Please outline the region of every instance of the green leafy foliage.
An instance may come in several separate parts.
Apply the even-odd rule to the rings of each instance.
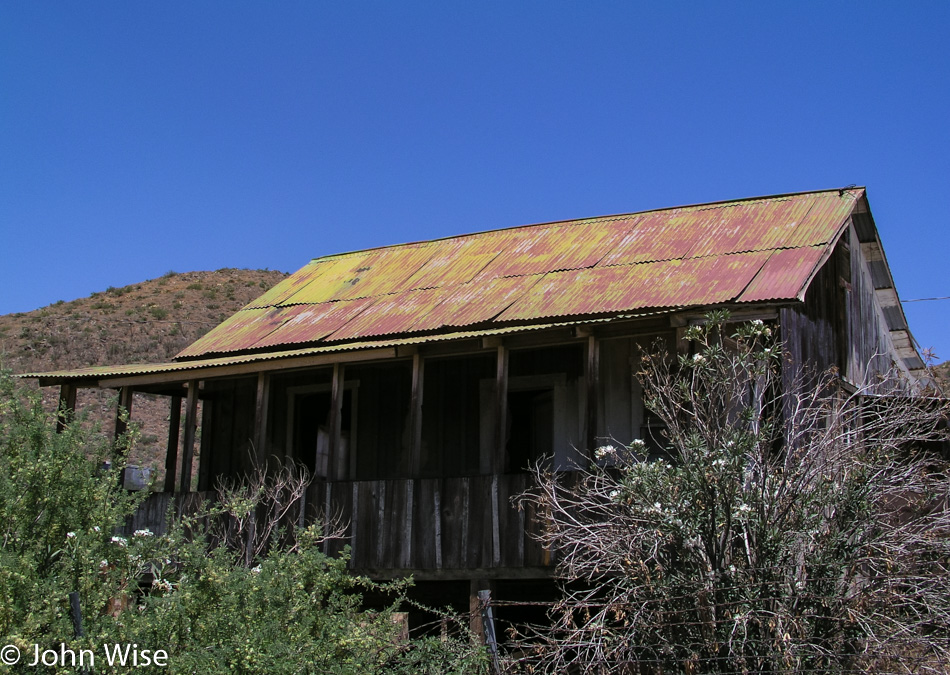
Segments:
[[[42,649],[91,649],[96,655],[96,672],[139,672],[131,664],[110,666],[103,657],[102,644],[137,645],[139,649],[164,650],[168,655],[167,673],[483,673],[485,657],[465,632],[443,638],[405,639],[395,618],[411,581],[381,584],[347,573],[346,559],[331,558],[321,553],[321,534],[317,528],[277,528],[269,546],[251,559],[209,537],[215,519],[230,517],[219,507],[208,505],[195,515],[172,519],[164,535],[141,529],[125,537],[116,531],[136,509],[144,493],[129,493],[119,488],[120,465],[135,440],[134,430],[113,447],[81,424],[70,423],[58,434],[35,393],[18,389],[8,376],[0,374],[0,639],[30,656],[36,643]],[[69,593],[79,592],[85,635],[77,638],[69,609]],[[391,599],[388,606],[368,612],[361,599],[368,592]],[[108,470],[100,468],[107,458],[117,462]]]

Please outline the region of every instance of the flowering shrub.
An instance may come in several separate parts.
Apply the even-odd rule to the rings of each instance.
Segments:
[[[548,514],[543,543],[561,553],[559,573],[568,582],[532,666],[539,672],[685,672],[690,673],[887,671],[899,664],[910,671],[950,665],[950,511],[947,507],[950,487],[946,465],[920,447],[923,442],[947,437],[940,427],[949,412],[947,402],[914,395],[911,383],[897,379],[874,382],[874,396],[840,390],[833,375],[793,381],[771,327],[762,321],[736,325],[719,313],[686,331],[693,353],[674,357],[662,351],[644,355],[640,377],[647,407],[665,424],[666,456],[652,460],[640,440],[625,448],[596,449],[593,464],[567,485],[555,475],[538,472],[538,488],[527,497],[540,502],[539,512]]]

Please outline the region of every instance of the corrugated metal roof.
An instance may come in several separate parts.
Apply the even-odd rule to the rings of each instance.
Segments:
[[[457,331],[440,334],[332,344],[311,347],[247,354],[148,364],[130,364],[114,366],[96,366],[67,370],[36,372],[19,374],[15,377],[26,379],[45,379],[51,381],[93,381],[108,386],[107,380],[142,375],[151,375],[163,373],[181,373],[181,381],[202,377],[202,371],[213,368],[279,360],[289,360],[316,355],[415,345],[424,343],[471,339],[521,333],[617,320],[660,315],[666,312],[661,311],[641,312],[610,319],[588,319],[573,321],[552,322],[518,326],[497,327],[481,330]]]
[[[654,307],[699,306],[737,301],[796,299],[813,273],[822,253],[838,234],[865,190],[855,188],[717,203],[614,216],[527,226],[332,256],[315,260],[178,355],[180,359],[310,343],[358,340],[410,333],[441,331],[511,321],[545,321],[558,317],[594,316]]]

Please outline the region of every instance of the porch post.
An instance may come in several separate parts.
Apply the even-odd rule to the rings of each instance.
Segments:
[[[164,492],[175,492],[177,462],[178,458],[180,425],[181,409],[182,396],[178,395],[171,396],[170,407],[170,414],[167,449],[165,468],[165,473]]]
[[[596,337],[592,334],[587,337],[587,355],[585,371],[586,391],[585,429],[586,433],[586,455],[591,457],[596,447],[596,441],[598,414],[599,382],[599,343]]]
[[[114,439],[118,440],[128,429],[127,420],[131,417],[132,409],[132,399],[133,391],[130,386],[125,386],[120,389],[119,398],[116,411],[114,435]],[[123,419],[122,413],[124,409],[127,413],[126,419]]]
[[[344,384],[344,366],[340,363],[333,363],[333,370],[331,392],[331,402],[329,422],[329,443],[328,452],[329,456],[328,469],[329,478],[335,480],[344,480],[347,474],[347,458],[343,456],[341,440],[341,425]]]
[[[75,384],[69,383],[64,383],[61,386],[57,412],[57,422],[56,429],[57,433],[61,433],[65,429],[66,423],[73,418],[75,411],[77,388]]]
[[[420,475],[421,467],[422,418],[424,387],[424,359],[420,353],[416,352],[413,356],[412,371],[412,387],[410,417],[410,456],[409,475],[414,476]]]
[[[270,373],[262,372],[258,374],[256,397],[255,415],[254,438],[257,464],[263,468],[266,463],[268,454],[266,449],[270,382]]]
[[[180,492],[185,493],[190,492],[192,475],[192,465],[197,422],[198,384],[198,380],[190,380],[188,384],[188,390],[186,402],[185,425],[184,446],[182,451]]]
[[[503,344],[499,344],[497,348],[495,394],[495,405],[494,454],[491,467],[482,473],[498,473],[504,470],[507,430],[507,407],[509,350]]]

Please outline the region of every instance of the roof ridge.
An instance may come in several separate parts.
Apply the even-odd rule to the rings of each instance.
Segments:
[[[392,244],[326,255],[313,258],[309,261],[311,263],[357,256],[388,249],[416,247],[420,248],[455,239],[462,240],[472,237],[488,235],[531,228],[568,227],[588,224],[613,222],[627,218],[662,212],[688,209],[721,208],[729,205],[765,201],[777,201],[791,197],[836,192],[842,197],[846,191],[850,196],[856,192],[864,191],[866,187],[850,185],[842,188],[833,188],[776,194],[680,205],[623,213],[525,224],[466,233],[437,238]]]

